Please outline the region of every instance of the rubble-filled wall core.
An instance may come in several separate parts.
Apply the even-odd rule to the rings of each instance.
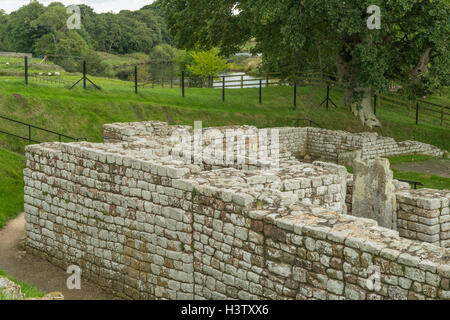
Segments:
[[[240,166],[188,165],[169,156],[174,151],[166,138],[175,128],[161,123],[105,125],[106,143],[50,143],[26,147],[27,165],[25,172],[25,206],[27,250],[63,268],[73,264],[80,266],[84,276],[117,295],[135,299],[425,299],[450,299],[450,249],[403,238],[394,230],[379,227],[374,220],[346,215],[347,173],[344,167],[323,162],[301,163],[292,159],[291,152],[302,152],[289,135],[289,127],[280,131],[280,150],[291,138],[290,150],[281,151],[279,168],[269,168],[263,163],[257,163],[242,171]],[[372,281],[374,272],[378,272],[379,283]],[[441,201],[440,214],[445,213],[445,203]],[[445,229],[446,223],[443,219],[440,227]],[[297,139],[300,134],[293,128]]]

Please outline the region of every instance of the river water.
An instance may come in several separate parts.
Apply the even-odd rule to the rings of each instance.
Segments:
[[[219,81],[218,79],[214,80],[213,87],[218,88],[222,88],[223,84],[223,78],[225,75],[225,86],[228,88],[254,88],[259,87],[260,79],[246,74],[244,73],[235,72],[231,73],[222,73],[218,76],[222,77]],[[262,85],[265,86],[266,84],[266,79],[262,79]]]
[[[214,88],[222,88],[222,77],[225,76],[225,84],[227,88],[254,88],[259,87],[259,78],[248,75],[243,72],[223,72],[225,73],[220,73],[218,77],[216,77],[213,83]],[[166,81],[172,79],[177,80],[180,78],[177,64],[174,63],[170,64],[149,64],[150,73],[152,77],[155,81],[161,81],[162,78]],[[262,85],[266,87],[266,79],[262,79]]]

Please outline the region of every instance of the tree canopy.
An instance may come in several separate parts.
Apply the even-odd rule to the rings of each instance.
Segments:
[[[162,0],[161,6],[176,44],[184,49],[218,47],[224,55],[236,52],[250,39],[255,39],[256,45],[253,51],[263,53],[263,70],[268,71],[278,71],[289,77],[302,70],[317,69],[338,75],[346,87],[346,102],[363,123],[370,127],[381,125],[371,110],[370,105],[371,92],[388,90],[389,83],[393,81],[412,96],[421,96],[436,88],[449,85],[450,55],[448,36],[450,32],[449,19],[450,5],[448,0],[398,0],[394,1],[368,0],[287,0],[283,1],[251,0],[234,1],[230,0]],[[368,28],[367,20],[371,17],[368,7],[376,4],[380,9],[380,29]]]
[[[192,64],[187,65],[187,68],[192,71],[194,75],[203,76],[217,76],[221,72],[225,71],[229,66],[226,60],[219,56],[219,53],[217,49],[214,48],[208,51],[192,52],[189,53],[193,58]]]
[[[141,10],[133,11],[124,10],[119,13],[104,13],[98,14],[90,7],[86,5],[79,5],[81,13],[81,30],[68,30],[67,21],[71,14],[67,13],[67,9],[62,3],[54,2],[46,6],[35,0],[8,15],[0,10],[0,51],[30,52],[36,55],[52,53],[60,50],[56,48],[64,43],[78,41],[78,47],[86,47],[92,51],[102,51],[115,54],[126,54],[138,52],[150,53],[152,49],[158,45],[171,42],[171,38],[157,4],[145,6]]]

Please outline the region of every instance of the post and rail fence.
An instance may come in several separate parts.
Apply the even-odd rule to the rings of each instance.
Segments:
[[[302,121],[307,122],[309,127],[312,127],[314,125],[319,128],[323,128],[322,126],[310,119],[306,118],[296,118],[292,119],[293,122],[295,127],[300,127],[301,120]]]
[[[0,119],[7,120],[5,121],[16,123],[25,126],[27,129],[28,134],[26,138],[20,135],[5,131],[1,130],[0,129],[0,133],[15,137],[26,141],[30,144],[34,143],[38,144],[43,142],[33,139],[32,133],[32,129],[44,132],[49,133],[58,137],[58,142],[63,142],[63,138],[73,141],[79,142],[80,141],[87,141],[87,138],[82,138],[78,137],[78,138],[73,137],[50,130],[43,128],[27,123],[6,117],[0,115]]]
[[[410,180],[402,179],[396,179],[399,181],[408,183],[413,186],[414,189],[417,189],[417,186],[424,186],[424,184],[422,182]]]
[[[139,89],[149,85],[153,88],[159,86],[163,88],[180,88],[182,97],[186,97],[189,88],[214,88],[221,89],[221,101],[226,102],[226,89],[244,88],[253,88],[257,90],[259,104],[263,103],[264,88],[279,86],[289,86],[293,88],[293,109],[297,111],[298,103],[298,87],[317,86],[325,89],[324,100],[320,105],[328,109],[332,104],[336,109],[338,105],[332,98],[332,91],[345,89],[344,84],[337,80],[336,75],[324,73],[320,71],[306,71],[295,75],[288,79],[284,79],[280,73],[264,73],[249,77],[245,74],[231,75],[221,75],[217,77],[187,77],[184,71],[179,78],[161,79],[154,79],[144,82],[138,80],[139,65],[134,65],[130,74],[134,74],[133,88],[135,93],[139,94]],[[414,119],[416,124],[423,123],[429,123],[443,127],[450,127],[450,107],[427,101],[422,99],[410,100],[396,93],[389,92],[387,93],[377,93],[373,95],[373,110],[375,114],[393,107],[398,109],[405,108]],[[31,80],[45,83],[66,85],[71,83],[59,77],[50,77],[30,73],[29,64],[29,58],[24,56],[25,85]],[[87,77],[87,64],[83,60],[83,76],[71,88],[83,80],[83,88],[86,88],[86,82],[91,82],[97,89],[101,89]]]

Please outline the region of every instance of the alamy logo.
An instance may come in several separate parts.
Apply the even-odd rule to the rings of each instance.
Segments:
[[[67,13],[71,15],[68,19],[67,22],[67,27],[69,30],[73,30],[77,29],[77,30],[81,29],[81,11],[79,6],[75,5],[70,5],[67,9]]]
[[[81,270],[80,266],[72,265],[67,268],[67,274],[71,274],[68,278],[66,283],[69,290],[75,290],[73,289],[80,290],[81,288]]]
[[[367,13],[372,15],[367,19],[367,26],[369,30],[380,29],[381,29],[381,10],[379,6],[375,5],[372,5],[367,8]]]
[[[221,166],[248,165],[257,165],[265,164],[271,168],[279,168],[279,130],[275,128],[271,129],[231,128],[220,130],[213,128],[203,129],[201,121],[195,121],[193,132],[186,128],[180,128],[172,135],[170,139],[173,145],[171,156],[173,160],[181,161],[187,164],[195,164],[199,165],[204,164]]]

